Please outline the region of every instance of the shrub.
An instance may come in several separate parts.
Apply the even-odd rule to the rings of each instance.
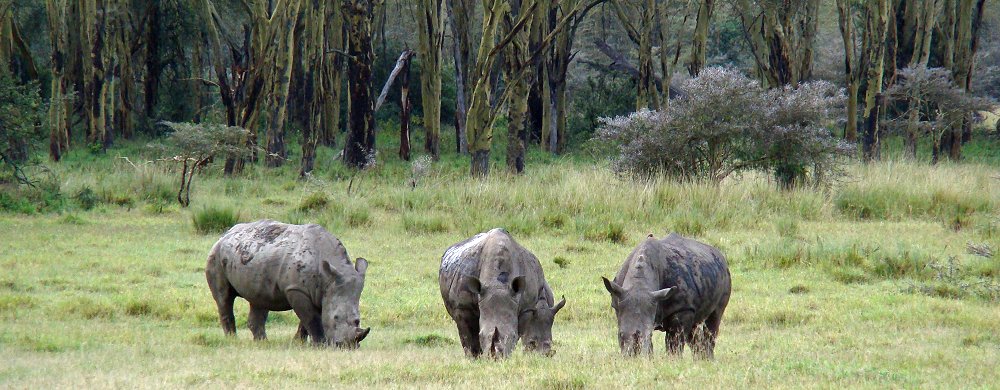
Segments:
[[[248,134],[247,130],[237,127],[233,127],[216,124],[202,124],[161,122],[173,130],[166,138],[163,144],[152,144],[151,147],[161,150],[164,155],[163,160],[177,163],[181,169],[181,178],[178,189],[177,198],[182,207],[187,207],[190,203],[190,189],[195,173],[212,162],[216,155],[225,156],[241,156],[250,152],[249,148],[245,146],[244,139]]]
[[[205,207],[201,210],[193,213],[192,218],[193,224],[196,231],[201,234],[218,233],[224,232],[239,222],[240,214],[231,208],[225,207],[214,207]]]
[[[4,64],[0,69],[0,168],[9,169],[15,181],[20,184],[33,184],[21,167],[29,159],[29,149],[35,140],[40,139],[41,129],[37,124],[42,122],[44,108],[39,93],[39,86],[36,81],[21,85],[9,71]]]
[[[359,206],[355,207],[350,207],[345,210],[346,220],[348,226],[353,227],[359,227],[367,225],[370,221],[370,213],[368,208],[363,206]]]
[[[320,192],[315,192],[303,199],[297,209],[299,211],[303,212],[320,210],[326,207],[330,202],[328,197],[324,193]]]
[[[438,233],[450,230],[450,226],[444,218],[436,215],[429,215],[413,213],[408,213],[403,215],[402,222],[404,228],[407,232],[418,233]]]
[[[843,100],[843,93],[831,84],[823,81],[804,83],[797,88],[786,87],[766,90],[756,81],[733,69],[723,68],[709,68],[702,71],[699,77],[686,81],[682,86],[686,96],[673,101],[667,110],[655,112],[646,110],[611,119],[604,118],[595,142],[618,149],[611,165],[617,173],[640,177],[648,177],[663,174],[687,180],[705,180],[718,182],[735,173],[756,169],[772,173],[780,184],[787,188],[811,178],[816,182],[827,180],[840,172],[843,158],[853,151],[850,145],[837,140],[828,129]]]
[[[98,196],[94,192],[90,187],[83,187],[74,197],[74,198],[83,210],[91,210],[98,204],[99,200]]]
[[[624,244],[628,240],[623,224],[612,222],[596,227],[594,227],[585,232],[584,236],[589,240],[594,241],[606,241],[617,244]]]

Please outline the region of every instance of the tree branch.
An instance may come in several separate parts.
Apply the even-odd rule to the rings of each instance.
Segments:
[[[401,54],[396,63],[394,68],[390,74],[380,94],[377,99],[373,112],[377,112],[384,103],[390,88],[399,74],[412,57],[416,55],[416,52],[410,49],[406,49]]]

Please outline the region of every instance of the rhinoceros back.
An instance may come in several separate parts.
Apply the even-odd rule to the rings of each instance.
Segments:
[[[227,279],[240,295],[249,301],[256,301],[267,307],[285,308],[287,303],[284,291],[291,287],[316,295],[323,287],[323,279],[320,275],[322,261],[328,261],[333,267],[353,270],[345,249],[340,241],[318,225],[291,225],[269,220],[234,225],[217,243],[209,260],[218,262]]]

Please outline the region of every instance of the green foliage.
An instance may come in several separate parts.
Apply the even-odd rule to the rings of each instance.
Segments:
[[[570,138],[570,144],[576,144],[591,139],[595,131],[601,124],[600,119],[625,115],[633,111],[635,107],[636,95],[635,83],[625,78],[603,75],[587,77],[585,84],[571,94],[571,107],[568,111],[569,116],[567,125]]]
[[[220,233],[224,232],[239,222],[240,218],[240,214],[232,208],[219,206],[205,206],[199,211],[192,212],[192,219],[193,225],[196,231],[201,234]]]

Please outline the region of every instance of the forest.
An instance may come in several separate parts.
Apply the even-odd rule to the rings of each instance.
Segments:
[[[1000,362],[1000,256],[1000,4],[976,0],[0,0],[0,269],[0,351],[11,358],[0,370],[0,387],[69,386],[98,387],[471,387],[517,385],[541,388],[636,387],[975,387],[991,382]],[[262,219],[322,226],[364,261],[360,311],[364,342],[357,351],[315,348],[296,340],[304,331],[295,312],[270,313],[267,342],[251,342],[252,312],[241,299],[235,302],[236,339],[224,336],[206,277],[206,255],[233,225]],[[604,284],[642,240],[674,232],[717,248],[727,260],[733,288],[712,362],[667,356],[660,333],[653,332],[650,358],[623,359],[615,332],[615,289]],[[435,284],[448,246],[500,227],[537,256],[557,302],[564,295],[551,331],[553,356],[538,356],[518,350],[502,361],[471,359]]]

